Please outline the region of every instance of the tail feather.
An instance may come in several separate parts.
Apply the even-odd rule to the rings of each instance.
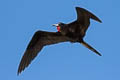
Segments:
[[[86,47],[100,56],[102,56],[99,52],[92,47],[87,43],[83,41],[80,43]]]

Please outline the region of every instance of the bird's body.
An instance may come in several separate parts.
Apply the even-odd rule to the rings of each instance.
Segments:
[[[102,21],[90,12],[82,8],[76,7],[77,15],[77,20],[67,24],[61,23],[55,25],[57,28],[58,32],[50,32],[42,31],[40,30],[35,33],[26,50],[23,56],[18,69],[18,74],[26,68],[37,55],[41,50],[44,46],[58,43],[63,42],[70,42],[74,43],[77,42],[83,44],[83,45],[91,50],[97,54],[101,56],[101,54],[85,42],[83,39],[90,24],[90,18],[91,18],[99,22],[100,22]]]

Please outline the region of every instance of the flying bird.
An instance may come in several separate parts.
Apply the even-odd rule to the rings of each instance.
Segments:
[[[57,32],[52,32],[42,31],[40,30],[36,32],[35,33],[32,38],[32,39],[28,45],[26,50],[23,56],[19,65],[17,74],[19,75],[31,62],[38,54],[42,49],[45,46],[59,43],[63,42],[80,43],[86,47],[100,56],[101,56],[101,54],[87,43],[83,40],[83,39],[90,24],[90,19],[96,20],[97,21],[101,23],[102,21],[92,13],[85,9],[84,8],[76,7],[77,17],[77,19],[76,20],[72,22],[67,24],[63,23],[53,24],[53,26],[56,26],[57,30]]]

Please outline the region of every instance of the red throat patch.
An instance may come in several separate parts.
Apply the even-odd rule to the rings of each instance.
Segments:
[[[57,31],[60,32],[60,26],[57,26]]]

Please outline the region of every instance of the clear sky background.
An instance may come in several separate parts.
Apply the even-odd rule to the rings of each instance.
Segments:
[[[120,1],[118,0],[1,0],[0,3],[0,80],[120,80],[120,45],[119,40],[120,42]],[[77,43],[73,44],[68,42],[44,47],[43,49],[36,58],[32,62],[28,68],[26,68],[24,72],[18,76],[17,77],[17,72],[18,66],[25,50],[34,33],[38,30],[51,31],[56,32],[56,28],[51,25],[59,22],[63,22],[68,23],[73,21],[76,20],[76,13],[75,8],[76,6],[85,8],[93,13],[101,19],[103,23],[99,23],[95,21],[91,20],[91,25],[88,30],[87,33],[86,37],[84,39],[102,54],[103,56],[101,57],[97,55],[80,44]]]

